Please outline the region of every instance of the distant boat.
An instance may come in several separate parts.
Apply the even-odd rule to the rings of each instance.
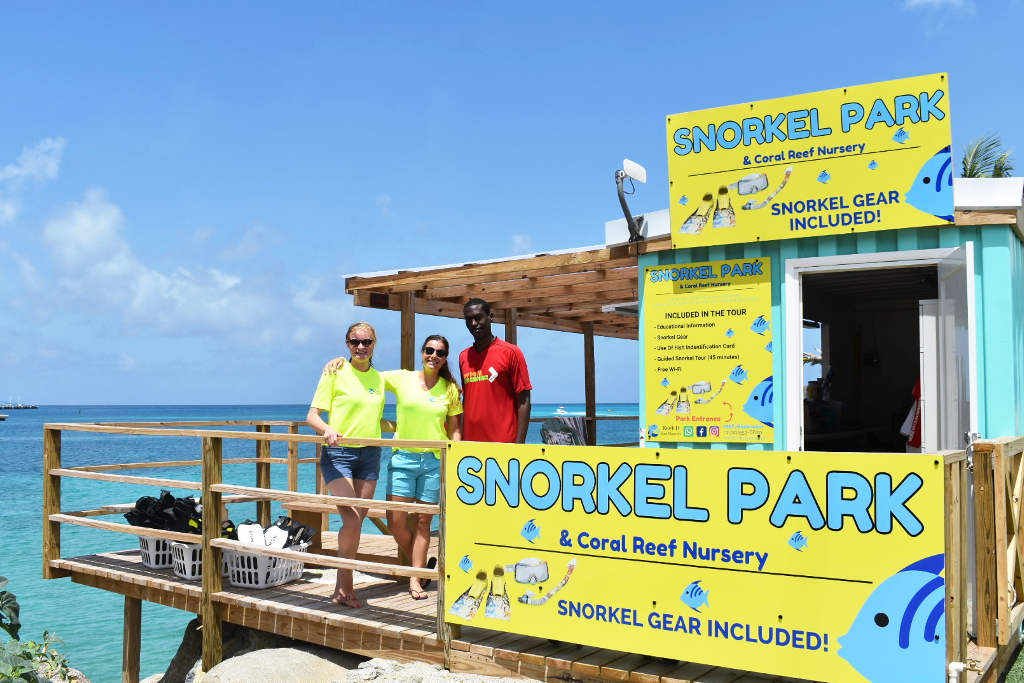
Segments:
[[[554,414],[559,415],[565,415],[569,413],[566,411],[564,406],[559,406],[554,412]]]
[[[0,421],[6,420],[8,417],[8,415],[6,414],[0,414]]]

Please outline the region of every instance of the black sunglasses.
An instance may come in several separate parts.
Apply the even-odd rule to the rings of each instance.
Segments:
[[[440,358],[444,358],[448,356],[448,351],[441,349],[436,349],[432,347],[425,347],[421,350],[425,355],[430,356],[434,355],[436,353]]]
[[[370,347],[375,343],[375,339],[359,339],[351,338],[347,340],[349,345],[356,346]]]

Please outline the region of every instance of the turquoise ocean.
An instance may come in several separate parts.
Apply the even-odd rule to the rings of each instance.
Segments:
[[[72,583],[69,578],[45,581],[41,577],[42,443],[43,423],[66,422],[237,420],[304,420],[307,407],[302,405],[211,406],[68,406],[5,411],[10,417],[0,423],[0,477],[9,488],[0,511],[0,575],[9,578],[8,590],[15,593],[21,606],[21,640],[41,640],[45,628],[65,641],[59,649],[95,683],[120,682],[123,598],[117,594]],[[65,432],[62,438],[62,465],[67,466],[200,459],[201,442],[198,438],[130,436]],[[163,672],[177,648],[186,623],[194,616],[179,610],[144,602],[142,616],[142,677]],[[62,485],[62,508],[66,511],[94,508],[108,504],[132,502],[144,495],[158,495],[155,487],[64,478]],[[65,557],[137,547],[134,536],[64,525],[62,529],[62,553]],[[637,441],[638,420],[599,422],[597,443],[623,443]],[[123,473],[195,481],[201,479],[198,466],[127,471]],[[225,465],[225,482],[255,486],[255,465]],[[583,404],[534,404],[532,417],[547,417],[561,409],[571,415],[583,415]],[[253,441],[225,442],[224,457],[254,457],[256,448]],[[637,415],[637,404],[598,404],[597,415]],[[255,504],[231,505],[228,513],[236,523],[255,516]],[[299,490],[314,491],[314,465],[300,465]],[[286,465],[272,465],[272,486],[287,489]],[[540,443],[540,425],[532,423],[527,442]],[[287,457],[285,444],[273,444],[273,457]],[[300,458],[313,457],[313,445],[302,445]],[[386,406],[385,417],[394,417],[394,405]],[[187,490],[171,490],[176,496],[191,495]],[[364,533],[379,533],[368,522]],[[123,518],[110,516],[101,519],[121,522]],[[379,485],[377,495],[383,497],[384,485]],[[281,513],[279,505],[273,511],[274,518]],[[339,525],[336,515],[331,527]]]

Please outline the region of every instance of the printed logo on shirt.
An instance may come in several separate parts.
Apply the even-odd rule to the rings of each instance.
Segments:
[[[467,373],[463,374],[463,383],[466,384],[483,381],[493,382],[489,373],[477,371],[475,372]]]

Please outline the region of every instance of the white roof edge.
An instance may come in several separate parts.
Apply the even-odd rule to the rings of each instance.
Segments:
[[[1011,177],[1007,178],[954,178],[954,200],[955,208],[959,210],[986,210],[1005,209],[1020,210],[1024,205],[1024,177]]]
[[[375,277],[393,275],[403,272],[424,272],[449,268],[461,267],[469,265],[478,265],[524,259],[539,256],[568,254],[608,248],[604,243],[595,245],[558,250],[551,250],[528,254],[501,257],[490,259],[483,259],[451,264],[423,266],[371,272],[344,274],[340,277],[346,278],[353,277]]]

